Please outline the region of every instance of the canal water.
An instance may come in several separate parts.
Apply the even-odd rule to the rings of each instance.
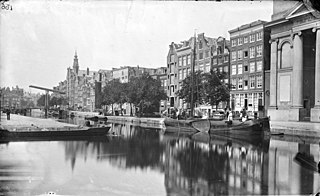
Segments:
[[[320,152],[318,140],[310,138],[275,136],[262,139],[251,138],[241,139],[233,139],[207,135],[202,133],[190,136],[186,136],[178,134],[165,134],[162,129],[135,126],[131,124],[111,124],[111,135],[101,138],[92,139],[85,141],[49,141],[27,142],[12,142],[0,144],[0,195],[42,195],[51,191],[58,195],[79,195],[83,196],[110,195],[225,195],[307,195],[317,193],[320,189],[320,175],[318,171],[319,156]]]

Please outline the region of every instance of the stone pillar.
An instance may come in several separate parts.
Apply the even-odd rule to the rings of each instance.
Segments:
[[[273,109],[277,107],[277,63],[278,59],[277,52],[277,48],[278,40],[270,40],[269,42],[271,45],[271,50],[270,75],[270,104],[269,108]]]
[[[317,33],[316,34],[316,43],[315,62],[315,104],[314,108],[311,109],[311,121],[318,122],[320,122],[320,29],[313,28],[313,32]]]
[[[295,108],[303,108],[303,40],[302,33],[300,32],[294,35],[294,37],[293,50],[294,48],[294,55],[293,74],[293,100],[292,107]]]
[[[306,115],[307,115],[306,111],[307,110],[303,108],[303,37],[301,32],[299,32],[294,34],[293,41],[294,57],[293,62],[294,62],[293,66],[292,79],[292,91],[293,95],[292,104],[289,114],[289,120],[294,121],[298,121],[303,120]]]

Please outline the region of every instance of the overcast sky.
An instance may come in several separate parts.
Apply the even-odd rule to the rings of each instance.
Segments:
[[[121,66],[162,67],[166,67],[166,58],[171,41],[178,43],[193,36],[195,28],[197,33],[205,33],[206,36],[215,38],[219,36],[229,38],[228,30],[259,19],[270,21],[272,12],[272,1],[252,2],[253,1],[241,2],[234,1],[228,2],[200,2],[190,1],[186,2],[178,1],[173,2],[153,1],[103,1],[67,0],[29,1],[11,0],[12,11],[0,10],[0,87],[10,87],[18,85],[28,91],[35,92],[27,86],[36,85],[51,88],[66,79],[67,68],[72,66],[75,50],[77,50],[80,68],[93,70],[117,68]]]

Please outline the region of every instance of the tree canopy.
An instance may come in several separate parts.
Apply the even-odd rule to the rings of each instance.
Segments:
[[[148,112],[153,110],[157,111],[159,107],[159,101],[167,98],[166,94],[161,86],[160,80],[156,80],[152,78],[149,74],[144,74],[139,77],[131,77],[128,83],[122,83],[118,80],[115,79],[111,81],[107,82],[106,86],[103,88],[102,95],[102,105],[122,104],[126,102],[134,105],[140,108],[140,113],[143,111]]]
[[[183,80],[181,85],[181,89],[177,91],[177,95],[185,101],[186,103],[193,104],[197,103],[200,104],[208,103],[217,107],[219,103],[225,101],[229,101],[230,96],[229,91],[230,87],[229,84],[224,82],[225,79],[227,79],[227,74],[224,72],[214,71],[212,70],[208,73],[204,73],[200,71],[195,72],[194,76],[193,85],[192,82],[191,74]],[[193,95],[194,96],[193,103],[191,103],[192,84],[194,88]]]

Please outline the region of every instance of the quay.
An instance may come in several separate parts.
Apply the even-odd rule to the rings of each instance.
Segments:
[[[7,121],[5,113],[1,113],[1,119],[0,124],[1,128],[7,129],[9,130],[25,128],[59,128],[74,127],[78,127],[78,125],[74,125],[57,121],[53,119],[49,119],[35,118],[21,115],[11,114],[11,119]],[[320,138],[320,123],[310,122],[304,122],[272,121],[271,119],[270,123],[271,133],[274,134],[280,134],[294,136],[315,137]],[[150,118],[142,117],[142,118],[127,116],[107,116],[108,122],[119,123],[129,123],[140,126],[149,127],[164,128],[164,118]],[[74,111],[75,117],[96,116],[101,116],[96,112],[82,112]]]
[[[7,120],[7,118],[6,114],[1,113],[1,118],[0,125],[1,129],[12,130],[31,129],[31,130],[36,129],[51,129],[51,130],[55,129],[72,128],[79,127],[78,125],[74,125],[57,121],[53,119],[47,119],[37,118],[13,114],[10,115],[10,120]]]

